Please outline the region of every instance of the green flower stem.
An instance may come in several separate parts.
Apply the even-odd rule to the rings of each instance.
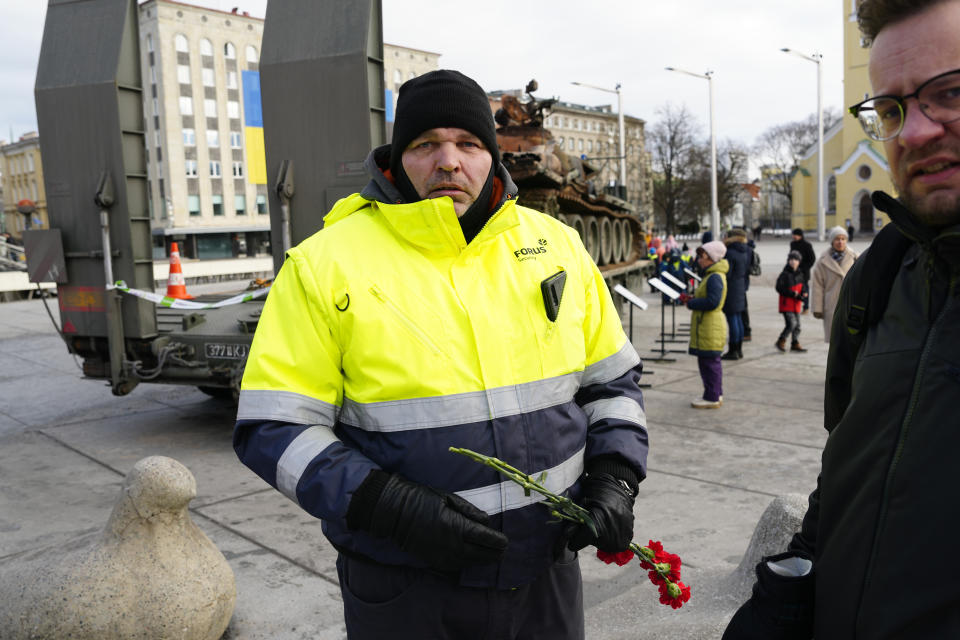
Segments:
[[[654,570],[664,579],[667,584],[668,589],[673,597],[678,597],[673,592],[678,589],[669,578],[671,567],[670,563],[654,563],[653,561],[655,554],[650,548],[641,546],[636,543],[631,543],[629,548],[641,560],[654,567]]]
[[[541,494],[549,504],[551,515],[558,519],[587,525],[595,535],[596,527],[588,511],[568,498],[553,493],[542,484],[547,476],[545,471],[537,479],[495,457],[489,456],[464,448],[450,447],[449,451],[463,455],[492,468],[508,479],[523,487],[525,494],[529,496],[531,491]],[[671,567],[669,563],[654,563],[655,553],[647,547],[643,547],[636,543],[631,543],[628,548],[643,561],[653,566],[655,571],[664,579],[671,597],[677,598],[680,594],[680,590],[669,578]]]
[[[523,487],[526,495],[533,491],[543,496],[550,507],[551,515],[558,519],[586,525],[591,531],[596,532],[596,526],[588,511],[568,498],[553,493],[542,484],[546,477],[546,472],[540,474],[539,478],[535,478],[519,470],[498,458],[487,456],[465,448],[449,447],[451,452],[463,455],[492,468],[508,479]]]

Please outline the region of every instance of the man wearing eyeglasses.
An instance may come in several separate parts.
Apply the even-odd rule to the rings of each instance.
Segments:
[[[870,261],[871,250],[882,256],[880,237],[846,277],[834,319],[825,387],[825,426],[830,434],[823,452],[821,472],[801,528],[785,553],[765,558],[759,563],[752,597],[737,611],[723,636],[725,640],[960,638],[960,557],[956,542],[960,531],[959,466],[960,426],[956,399],[960,390],[960,0],[863,0],[857,13],[864,40],[871,45],[869,72],[874,96],[850,108],[869,138],[883,143],[899,201],[877,191],[873,198],[902,236],[895,241],[906,251],[893,261]],[[890,270],[886,307],[855,307],[865,285],[874,293],[880,278],[875,272]],[[863,334],[852,335],[859,315],[867,317]]]

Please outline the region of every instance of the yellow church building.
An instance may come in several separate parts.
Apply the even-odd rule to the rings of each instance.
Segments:
[[[889,168],[881,143],[870,140],[864,133],[857,120],[846,111],[847,106],[860,102],[871,93],[867,67],[870,50],[861,46],[861,39],[856,20],[856,0],[839,0],[843,10],[844,28],[844,102],[841,120],[824,133],[823,151],[824,155],[825,231],[834,226],[853,227],[855,234],[877,232],[888,220],[887,216],[873,207],[870,198],[871,191],[882,190],[896,196],[889,174]],[[801,161],[792,181],[793,200],[792,211],[792,226],[810,230],[817,230],[817,145],[813,145]]]

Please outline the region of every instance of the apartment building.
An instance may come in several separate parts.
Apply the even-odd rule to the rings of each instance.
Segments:
[[[439,59],[441,54],[433,52],[384,43],[384,77],[387,130],[388,141],[392,133],[392,125],[394,118],[394,112],[400,86],[408,80],[433,70],[439,69]]]
[[[140,5],[140,43],[148,167],[149,198],[155,257],[164,257],[171,241],[178,241],[183,257],[218,258],[260,254],[269,250],[269,223],[258,61],[264,21],[240,11],[224,12],[167,0],[150,0]]]
[[[0,144],[0,175],[2,175],[2,207],[3,217],[0,223],[0,229],[18,240],[22,240],[22,232],[26,229],[49,228],[39,140],[37,132],[30,132],[20,137],[18,141],[7,144]],[[21,202],[24,206],[19,207],[28,213],[21,213],[18,206]]]

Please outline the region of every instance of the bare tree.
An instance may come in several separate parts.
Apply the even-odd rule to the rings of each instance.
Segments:
[[[717,207],[722,215],[730,215],[740,198],[746,176],[750,156],[749,151],[743,144],[726,138],[718,144],[717,155]],[[711,152],[709,139],[696,147],[691,154],[691,160],[696,172],[690,186],[690,201],[697,211],[710,211],[711,197]]]
[[[697,209],[691,206],[690,197],[698,170],[696,158],[697,139],[700,132],[700,126],[683,105],[676,106],[669,103],[656,109],[658,120],[647,132],[648,147],[652,155],[654,178],[654,191],[653,195],[655,215],[663,222],[667,233],[676,233],[677,225],[697,219]]]
[[[770,167],[767,183],[774,192],[784,197],[788,206],[792,204],[792,178],[802,158],[810,148],[817,143],[818,134],[816,114],[812,114],[805,119],[773,126],[762,133],[754,146],[754,151],[764,165]],[[838,109],[824,109],[824,131],[830,128],[843,117]]]

